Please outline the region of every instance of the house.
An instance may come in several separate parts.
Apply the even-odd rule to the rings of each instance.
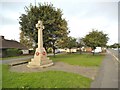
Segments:
[[[73,53],[77,52],[77,48],[73,48],[69,49],[67,47],[66,52],[68,53],[72,52]]]
[[[21,50],[23,53],[24,54],[29,54],[29,50],[24,46],[18,42],[14,40],[8,40],[3,37],[5,36],[0,36],[0,57],[5,57],[6,56],[5,52],[7,49],[14,48]]]
[[[92,52],[92,48],[90,47],[82,47],[81,50],[85,52]]]
[[[104,47],[96,47],[95,51],[94,49],[93,51],[91,47],[82,47],[81,50],[87,52],[93,52],[97,53],[106,52],[106,48]]]

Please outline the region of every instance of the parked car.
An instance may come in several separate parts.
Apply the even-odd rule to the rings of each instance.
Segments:
[[[92,50],[92,52],[97,53],[101,53],[102,51],[101,47],[96,47],[96,49],[94,50]]]
[[[56,54],[61,52],[60,51],[59,49],[55,49],[55,52]]]

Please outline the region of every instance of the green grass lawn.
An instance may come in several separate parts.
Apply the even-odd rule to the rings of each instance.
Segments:
[[[96,55],[92,56],[94,55],[88,54],[80,54],[82,55],[78,54],[63,54],[65,55],[61,54],[63,55],[56,55],[56,57],[55,58],[51,56],[50,58],[54,61],[54,62],[59,61],[73,65],[86,66],[100,66],[101,63],[105,56],[105,55],[100,54]]]
[[[89,88],[92,81],[91,79],[87,78],[77,74],[71,73],[60,71],[51,71],[39,72],[23,73],[11,72],[9,71],[9,67],[7,65],[3,65],[2,69],[3,75],[3,88],[28,88],[26,87],[33,88]],[[85,66],[89,67],[90,66],[96,66],[98,67],[101,63],[104,57],[104,55],[95,55],[95,56],[88,54],[81,54],[83,55],[77,54],[62,54],[60,55],[56,55],[56,57],[54,58],[51,56],[50,58],[54,61],[52,62],[57,62],[59,61],[74,65]]]
[[[90,79],[77,74],[64,72],[60,71],[52,71],[40,72],[28,73],[24,73],[10,72],[9,69],[8,71],[9,67],[5,65],[3,65],[3,80],[2,82],[3,88],[89,88],[90,86],[90,84],[92,80]]]

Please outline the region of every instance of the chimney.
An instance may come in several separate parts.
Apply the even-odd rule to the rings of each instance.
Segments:
[[[0,39],[4,39],[4,36],[0,36]]]

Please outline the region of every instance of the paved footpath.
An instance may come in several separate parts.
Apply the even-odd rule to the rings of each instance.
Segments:
[[[19,58],[14,58],[6,60],[0,60],[0,64],[8,64],[13,62],[22,61],[27,61],[25,60],[29,61],[27,60],[33,58],[33,55],[30,55],[32,56],[28,56]],[[53,56],[53,54],[48,54],[48,56]],[[60,54],[62,54],[61,52]],[[56,53],[56,55],[57,55],[57,54]]]
[[[27,60],[33,57],[34,56],[25,56],[27,57],[17,58],[5,60],[0,60],[0,65],[1,63],[6,64],[17,61],[26,60]]]
[[[116,59],[109,53],[108,52],[104,60],[103,61],[99,71],[94,81],[92,82],[91,87],[92,88],[118,88],[118,63]]]

